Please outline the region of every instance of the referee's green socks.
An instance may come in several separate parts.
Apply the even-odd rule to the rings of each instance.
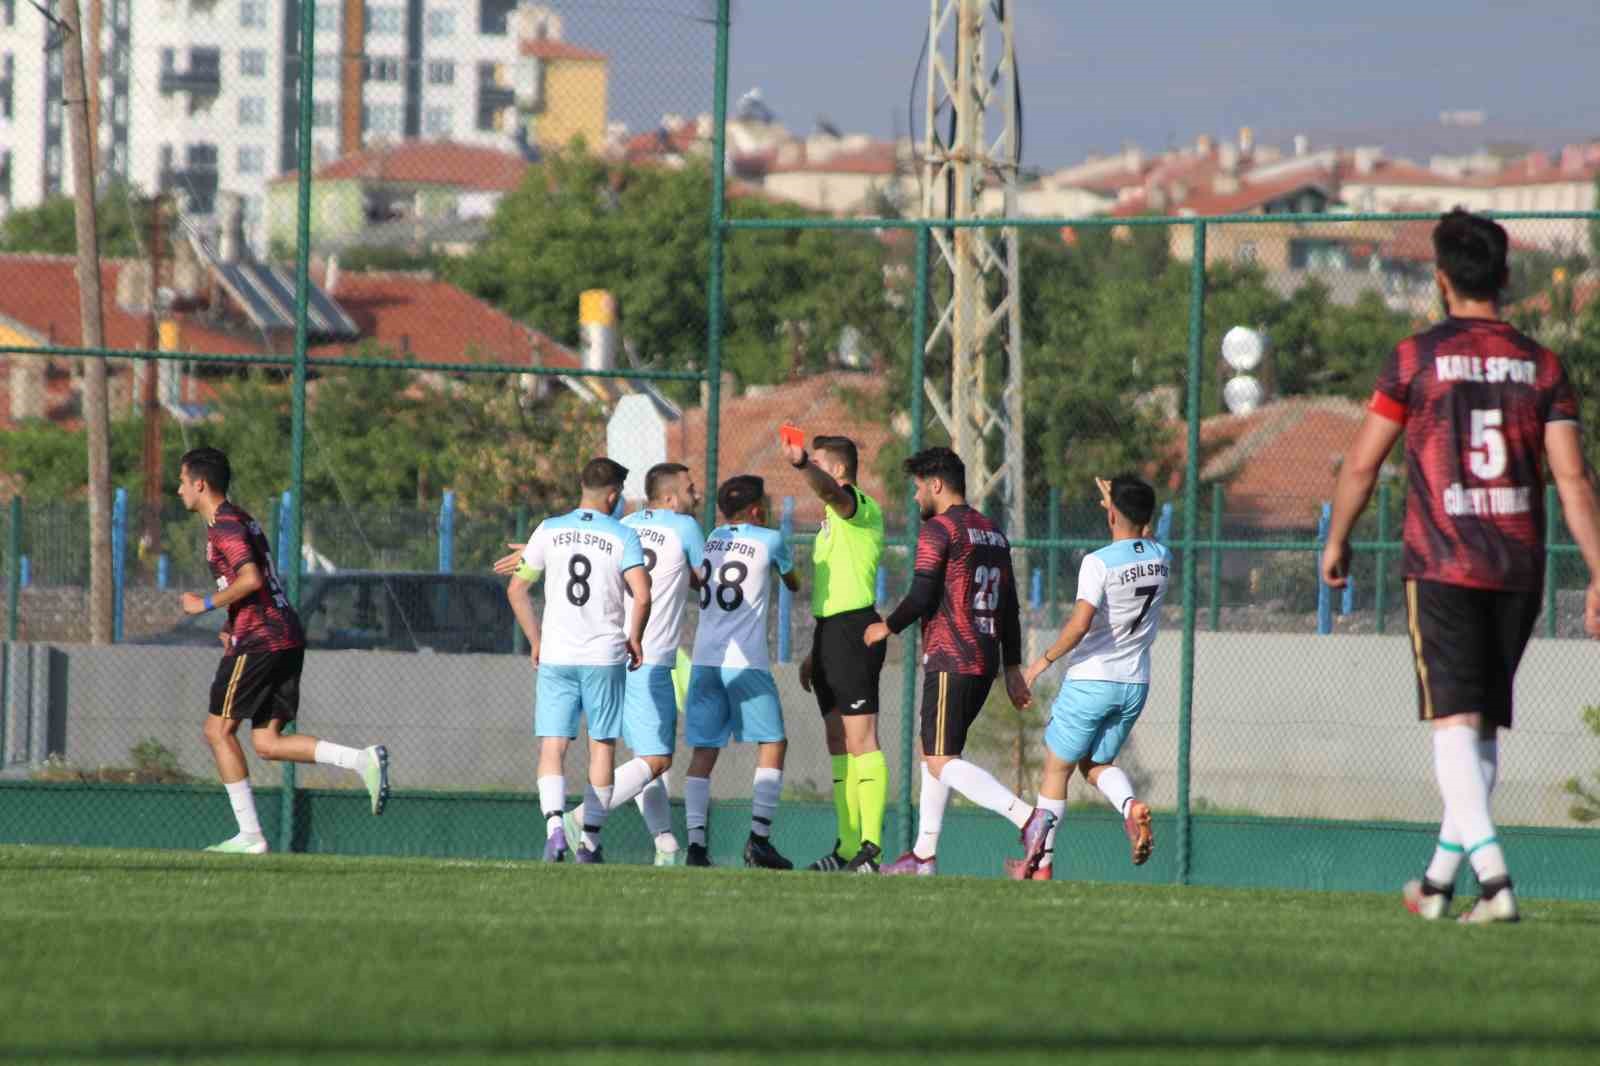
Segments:
[[[831,755],[833,791],[837,822],[838,852],[844,859],[852,858],[859,848],[861,828],[860,811],[851,767],[854,758],[845,754]]]
[[[882,846],[882,832],[887,800],[887,763],[882,751],[878,750],[862,755],[850,756],[850,775],[860,812],[860,840]]]

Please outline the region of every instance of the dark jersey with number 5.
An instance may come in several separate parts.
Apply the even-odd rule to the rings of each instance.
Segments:
[[[304,636],[298,616],[289,603],[273,566],[267,540],[259,524],[247,513],[231,502],[225,501],[218,509],[207,529],[207,562],[219,591],[230,587],[246,564],[253,564],[262,576],[263,584],[258,590],[228,606],[228,630],[231,634],[230,651],[234,654],[292,650],[304,647]]]
[[[1577,399],[1558,357],[1506,323],[1494,320],[1452,318],[1399,344],[1381,373],[1370,406],[1374,413],[1404,425],[1409,489],[1404,527],[1403,575],[1410,578],[1485,589],[1524,590],[1540,588],[1544,567],[1544,427],[1548,422],[1578,419]]]
[[[916,576],[934,581],[942,591],[935,609],[923,619],[924,663],[927,672],[994,677],[1002,665],[1016,665],[1020,660],[1020,616],[1008,538],[992,521],[975,509],[962,503],[928,520],[920,530],[914,567]]]

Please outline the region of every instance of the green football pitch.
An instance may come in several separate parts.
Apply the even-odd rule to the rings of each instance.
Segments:
[[[1600,1054],[1600,904],[1526,902],[1520,926],[1481,927],[1421,923],[1389,896],[946,879],[879,879],[735,870],[547,867],[523,863],[272,856],[254,858],[162,852],[0,847],[0,1061],[434,1063],[561,1061],[987,1061],[1247,1063],[1596,1063]]]

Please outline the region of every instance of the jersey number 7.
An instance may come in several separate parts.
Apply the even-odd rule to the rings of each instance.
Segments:
[[[1135,586],[1134,593],[1145,601],[1139,613],[1130,626],[1128,632],[1129,636],[1136,632],[1148,614],[1159,590],[1159,585],[1148,585],[1144,586]]]

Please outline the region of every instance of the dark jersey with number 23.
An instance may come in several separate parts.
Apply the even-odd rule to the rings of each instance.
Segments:
[[[253,562],[263,579],[262,586],[245,598],[228,606],[228,629],[232,636],[229,653],[234,654],[292,650],[304,647],[304,636],[298,616],[289,603],[272,565],[267,540],[260,526],[249,514],[230,502],[224,502],[218,509],[207,531],[207,561],[219,591],[231,585],[244,565]]]
[[[1004,533],[980,511],[962,503],[928,520],[920,531],[914,568],[917,579],[933,580],[939,589],[938,603],[923,619],[924,661],[926,672],[995,677],[1002,665],[1019,665],[1021,656],[1020,617],[1009,543]],[[899,619],[891,618],[892,629]]]

